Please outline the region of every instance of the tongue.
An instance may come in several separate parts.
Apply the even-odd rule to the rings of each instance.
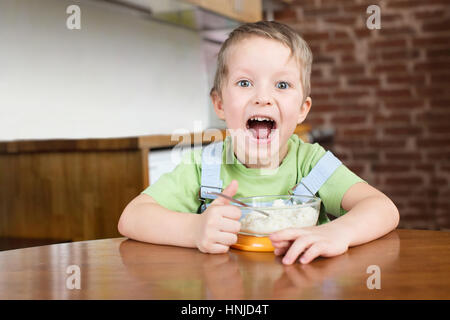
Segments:
[[[251,125],[250,129],[254,137],[258,139],[267,139],[270,133],[272,126],[269,122],[263,121],[254,121]]]

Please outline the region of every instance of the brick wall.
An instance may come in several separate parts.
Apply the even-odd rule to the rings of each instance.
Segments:
[[[317,128],[334,128],[336,133],[332,149],[343,162],[364,179],[390,197],[398,206],[401,216],[400,228],[433,229],[450,229],[450,7],[450,1],[424,0],[359,1],[293,0],[292,4],[275,12],[275,20],[289,25],[299,32],[309,43],[314,55],[312,78],[312,93],[313,107],[306,122]],[[381,7],[381,30],[369,30],[366,26],[366,8],[373,3]]]

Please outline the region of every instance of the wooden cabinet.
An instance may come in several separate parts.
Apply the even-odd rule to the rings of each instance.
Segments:
[[[157,135],[137,137],[104,139],[50,140],[0,142],[0,238],[49,239],[53,242],[58,241],[75,241],[118,237],[117,225],[120,215],[127,204],[149,185],[149,153],[152,149],[175,146],[181,141],[185,144],[198,141],[204,144],[223,139],[224,131],[220,135],[212,136],[207,132],[183,136],[173,142],[170,135]],[[309,127],[299,126],[295,133],[308,142]]]
[[[200,7],[236,20],[242,22],[254,22],[262,20],[262,14],[263,10],[262,5],[262,0],[183,0],[186,2],[196,5]]]

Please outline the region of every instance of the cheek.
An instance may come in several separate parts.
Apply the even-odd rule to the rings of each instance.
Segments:
[[[228,90],[224,98],[224,108],[225,118],[228,128],[232,129],[233,128],[238,128],[241,126],[241,122],[245,109],[246,102],[246,98],[236,90]]]

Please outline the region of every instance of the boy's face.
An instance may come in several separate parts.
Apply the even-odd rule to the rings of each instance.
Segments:
[[[249,167],[274,168],[278,166],[287,153],[287,142],[298,124],[304,120],[311,106],[311,100],[308,96],[302,105],[304,98],[301,82],[300,67],[295,58],[291,56],[291,50],[278,41],[257,36],[252,36],[238,42],[229,48],[227,55],[227,64],[228,74],[224,81],[221,98],[217,95],[212,96],[214,107],[219,118],[225,120],[233,138],[234,151],[238,159]]]

